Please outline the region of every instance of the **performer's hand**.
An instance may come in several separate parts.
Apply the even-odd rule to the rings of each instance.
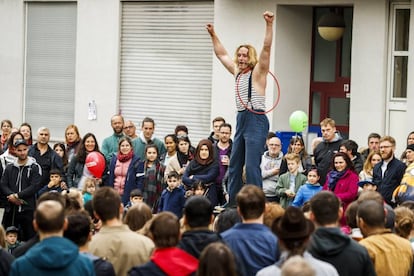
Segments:
[[[206,23],[206,28],[210,35],[213,36],[215,33],[214,29],[214,25],[212,23],[208,23],[207,25]]]
[[[265,20],[266,20],[266,22],[270,23],[274,21],[274,15],[273,13],[269,11],[265,11],[263,15]]]

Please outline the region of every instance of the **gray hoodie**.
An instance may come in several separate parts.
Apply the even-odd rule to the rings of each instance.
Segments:
[[[263,154],[262,158],[261,165],[260,164],[262,174],[263,182],[263,190],[267,198],[268,197],[273,197],[277,196],[276,191],[277,182],[279,177],[279,173],[278,175],[274,175],[272,171],[276,168],[280,168],[280,166],[282,162],[283,156],[283,152],[280,152],[278,156],[276,157],[272,157],[269,155],[269,151],[267,151]]]

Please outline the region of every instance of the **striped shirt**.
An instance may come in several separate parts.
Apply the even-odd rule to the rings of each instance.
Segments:
[[[252,73],[252,69],[248,73],[244,73],[239,74],[236,78],[235,90],[235,94],[236,106],[238,111],[244,111],[247,107],[257,110],[265,110],[265,96],[259,96],[252,84],[251,106],[248,105],[248,95],[249,78]]]

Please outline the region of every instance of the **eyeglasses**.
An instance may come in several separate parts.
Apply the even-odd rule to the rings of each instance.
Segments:
[[[393,146],[381,146],[378,148],[383,149],[391,148]]]
[[[133,126],[126,126],[122,129],[128,129],[133,128]]]
[[[278,144],[269,144],[269,146],[281,147],[280,146],[282,145]]]
[[[185,138],[189,137],[186,135],[177,135],[177,139]]]

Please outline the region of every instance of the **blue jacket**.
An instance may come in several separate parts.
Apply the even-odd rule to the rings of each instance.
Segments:
[[[164,189],[161,195],[160,200],[158,211],[160,212],[163,211],[169,211],[175,214],[178,218],[182,217],[184,205],[186,200],[185,197],[185,191],[183,187],[184,186],[180,186],[170,191],[168,187]]]
[[[237,223],[236,225],[221,234],[224,241],[229,247],[236,257],[237,266],[239,271],[238,275],[249,276],[255,275],[261,269],[267,266],[274,264],[279,258],[278,244],[277,237],[272,233],[268,227],[262,224],[255,224]]]
[[[125,207],[127,205],[130,199],[130,192],[134,189],[138,189],[143,190],[143,184],[145,172],[144,171],[144,162],[142,162],[138,156],[134,155],[128,168],[127,175],[125,181],[124,192],[122,196],[122,201]],[[114,187],[114,177],[115,179],[114,171],[117,159],[117,155],[114,155],[111,160],[109,168],[109,177],[108,186]]]
[[[302,207],[304,203],[308,201],[317,193],[321,191],[323,187],[322,188],[319,183],[314,185],[309,183],[305,183],[304,185],[300,187],[298,191],[292,204],[293,206],[298,207]]]
[[[22,275],[40,276],[55,275],[66,276],[79,275],[85,276],[90,275],[95,275],[93,264],[89,258],[79,253],[78,248],[76,245],[67,239],[62,237],[51,237],[43,240],[34,246],[24,255],[14,261],[9,276]]]
[[[396,203],[391,201],[393,191],[399,186],[406,169],[406,165],[402,162],[394,157],[388,164],[383,177],[382,176],[382,172],[381,167],[384,161],[382,161],[375,165],[373,172],[373,181],[378,187],[377,191],[382,195],[387,204],[391,205],[392,207],[396,207]]]

